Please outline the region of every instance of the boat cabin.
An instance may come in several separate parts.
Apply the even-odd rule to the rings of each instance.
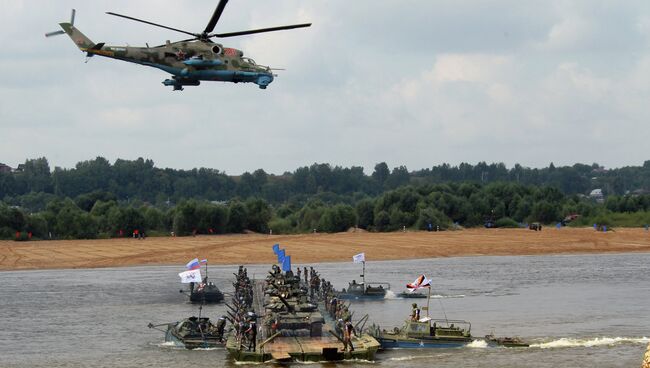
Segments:
[[[432,319],[428,317],[424,317],[418,321],[406,321],[403,330],[406,335],[413,338],[436,337],[466,338],[471,337],[471,323],[461,320]]]

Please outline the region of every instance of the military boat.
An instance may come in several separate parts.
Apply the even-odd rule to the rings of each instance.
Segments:
[[[207,275],[203,282],[199,283],[197,287],[190,286],[190,290],[188,294],[191,303],[200,303],[205,304],[218,303],[224,301],[224,295],[214,283],[207,281]]]
[[[148,327],[161,330],[165,332],[165,342],[170,342],[177,346],[181,346],[187,349],[204,348],[213,348],[218,346],[222,346],[225,342],[224,338],[226,322],[226,317],[221,317],[215,325],[206,317],[197,317],[193,316],[180,321],[158,325],[149,324]],[[158,328],[163,326],[166,326],[166,331]]]
[[[180,290],[180,292],[188,295],[191,303],[209,304],[222,302],[224,299],[224,295],[214,283],[208,281],[208,266],[206,261],[205,264],[205,276],[200,283],[189,283],[189,290]]]
[[[382,330],[377,326],[371,327],[370,331],[371,335],[379,341],[382,349],[407,348],[444,348],[461,347],[473,341],[471,334],[471,323],[463,320],[433,319],[426,317],[416,321],[407,320],[402,328],[396,328],[392,331]]]
[[[362,278],[362,282],[358,283],[354,280],[348,284],[348,288],[344,288],[336,294],[339,299],[350,299],[373,300],[380,300],[385,298],[388,290],[390,290],[390,284],[386,282],[366,282],[365,277],[365,257],[364,260],[359,263],[363,263],[363,271],[360,277]]]
[[[497,337],[492,334],[485,336],[485,341],[490,345],[509,347],[529,347],[529,343],[528,343],[517,337],[500,337],[502,338]]]
[[[367,282],[356,283],[356,279],[348,284],[348,288],[343,288],[338,294],[339,299],[366,299],[370,300],[377,299],[384,299],[388,290],[390,289],[390,284],[377,282],[378,283],[365,283]]]
[[[308,362],[339,361],[351,359],[372,361],[381,344],[370,335],[360,333],[358,337],[352,338],[353,349],[346,349],[342,337],[334,332],[334,327],[326,321],[318,306],[322,301],[317,298],[310,299],[307,290],[300,285],[300,280],[290,271],[282,272],[274,266],[274,270],[266,280],[256,280],[253,285],[253,294],[255,315],[264,315],[263,329],[259,335],[230,334],[227,340],[226,348],[230,356],[237,362]]]
[[[415,292],[406,291],[395,295],[399,298],[405,298],[409,299],[418,298],[426,298],[429,296],[428,295],[421,293]]]

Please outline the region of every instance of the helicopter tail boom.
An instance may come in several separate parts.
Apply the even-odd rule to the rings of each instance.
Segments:
[[[59,24],[68,36],[70,37],[80,50],[85,51],[94,47],[96,44],[87,37],[80,31],[70,23],[61,23]]]

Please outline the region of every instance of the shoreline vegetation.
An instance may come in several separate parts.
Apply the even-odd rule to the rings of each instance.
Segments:
[[[621,228],[614,231],[600,232],[590,228],[564,228],[546,228],[542,231],[533,231],[526,229],[482,229],[478,228],[453,231],[432,232],[418,231],[376,233],[360,230],[329,234],[321,233],[290,235],[240,234],[234,235],[204,235],[184,237],[149,237],[144,239],[122,238],[90,240],[61,240],[30,242],[0,241],[0,271],[19,270],[118,267],[148,265],[184,265],[188,260],[196,257],[207,258],[211,264],[249,264],[272,263],[275,257],[271,249],[272,245],[278,243],[292,255],[294,263],[299,264],[322,262],[350,262],[354,254],[365,252],[368,261],[469,256],[505,256],[571,254],[624,253],[650,252],[650,232],[642,228]]]

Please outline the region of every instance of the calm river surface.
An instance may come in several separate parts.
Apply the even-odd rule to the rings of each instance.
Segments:
[[[367,281],[389,281],[395,294],[403,290],[403,285],[423,273],[433,279],[431,315],[471,321],[473,336],[481,336],[493,332],[499,336],[520,336],[534,343],[531,348],[488,348],[479,343],[472,347],[453,349],[403,350],[380,353],[375,363],[346,363],[342,366],[430,367],[638,367],[650,337],[650,254],[619,254],[613,255],[530,256],[520,257],[470,257],[401,261],[368,262],[366,269]],[[146,328],[147,324],[173,321],[198,313],[197,307],[187,303],[178,291],[181,285],[177,273],[183,271],[185,265],[97,269],[0,272],[0,367],[210,367],[233,366],[223,349],[189,351],[164,345],[162,333]],[[355,302],[352,307],[357,318],[368,312],[372,321],[385,328],[399,326],[409,313],[411,302],[426,303],[425,299],[409,300],[389,298],[378,302]],[[361,273],[360,266],[350,263],[318,263],[315,268],[338,288],[347,287],[347,281]],[[224,291],[231,292],[234,266],[210,266],[210,278]],[[213,318],[224,314],[225,306],[218,305],[205,307],[203,313]],[[248,274],[263,278],[269,265],[250,265]]]

